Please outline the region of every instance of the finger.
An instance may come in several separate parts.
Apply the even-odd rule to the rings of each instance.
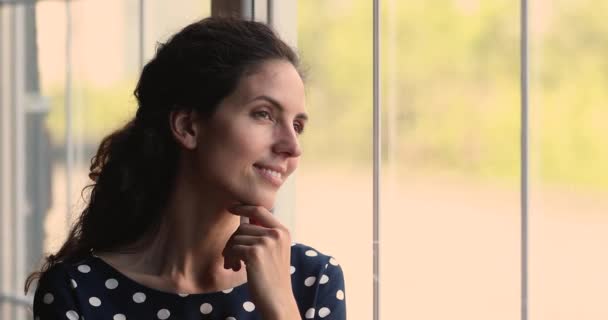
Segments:
[[[237,235],[233,236],[231,240],[229,240],[229,244],[227,244],[227,248],[228,246],[241,245],[255,245],[263,243],[264,239],[263,237],[257,236],[248,235],[244,235],[240,234],[242,235]]]
[[[240,269],[241,265],[241,260],[236,257],[231,253],[227,250],[225,254],[223,254],[224,256],[224,269],[234,269],[232,270],[237,271]]]
[[[234,258],[238,259],[239,261],[242,260],[247,266],[249,262],[250,264],[250,257],[255,254],[255,251],[258,250],[256,246],[252,246],[239,244],[232,246],[230,249],[230,255]]]
[[[234,252],[233,248],[229,248],[225,250],[224,259],[224,269],[231,269],[236,272],[240,270],[242,265],[241,262],[242,260],[239,254]]]
[[[224,257],[224,268],[227,269],[231,268],[235,271],[240,270],[241,266],[241,258],[234,255],[231,250],[234,246],[239,245],[251,246],[263,243],[265,238],[257,236],[238,234],[235,233],[231,236],[226,245],[222,253]],[[261,230],[262,234],[265,231]],[[259,227],[254,227],[259,229]]]
[[[262,226],[261,223],[257,222],[254,218],[251,218],[249,222],[251,224],[258,226]]]
[[[229,240],[226,245],[222,253],[225,259],[224,262],[224,268],[231,266],[235,264],[239,257],[235,257],[230,250],[235,246],[240,245],[250,246],[262,244],[264,243],[264,237],[247,235],[233,235]]]
[[[230,238],[227,243],[236,235],[244,235],[255,236],[261,239],[262,241],[257,243],[263,243],[263,240],[268,238],[278,240],[283,238],[287,238],[290,243],[291,241],[290,231],[282,225],[278,228],[273,228],[261,227],[256,225],[248,224],[242,224],[237,229]]]
[[[236,234],[232,234],[230,238],[228,240],[224,248],[221,253],[224,258],[224,266],[223,264],[224,269],[235,269],[234,266],[235,266],[237,261],[235,261],[234,256],[230,254],[229,249],[230,248],[232,239],[235,235]]]
[[[226,245],[222,251],[222,256],[230,258],[230,249],[236,245],[243,245],[250,246],[255,245],[262,242],[262,237],[246,235],[241,235],[233,234],[228,241]]]
[[[235,259],[233,260],[234,262],[228,267],[231,269],[236,272],[240,270],[241,268],[241,260],[239,259]]]
[[[241,224],[233,234],[234,235],[243,235],[260,236],[264,236],[268,234],[268,228],[261,226],[256,225],[249,223],[243,223],[245,224]]]
[[[240,205],[233,207],[229,209],[230,212],[237,215],[242,216],[248,217],[251,221],[252,218],[258,225],[269,228],[278,228],[283,227],[281,223],[276,219],[270,211],[262,206]]]

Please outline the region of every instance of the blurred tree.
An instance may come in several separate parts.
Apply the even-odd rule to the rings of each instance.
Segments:
[[[387,91],[387,74],[394,73],[392,88],[396,93],[397,105],[394,122],[399,139],[395,145],[400,166],[409,170],[446,170],[470,176],[497,179],[517,179],[519,172],[520,89],[519,84],[519,6],[511,1],[435,0],[402,3],[395,0],[391,8],[382,8],[382,68],[383,98]],[[531,76],[532,146],[539,155],[541,179],[546,182],[561,183],[608,190],[608,141],[605,137],[608,94],[608,27],[602,14],[608,11],[608,2],[600,0],[561,1],[541,4],[531,13]],[[302,138],[307,162],[371,164],[372,96],[372,9],[370,1],[308,0],[299,2],[299,49],[309,76],[307,81],[308,107],[313,119]],[[107,89],[92,89],[85,83],[80,84],[81,99],[87,109],[82,130],[86,142],[94,145],[114,127],[118,127],[135,109],[135,101],[132,97],[133,80],[126,80]],[[63,91],[54,90],[49,124],[55,144],[63,140]],[[387,39],[395,39],[396,62],[387,66]],[[388,30],[384,22],[389,15],[395,15],[395,30]]]

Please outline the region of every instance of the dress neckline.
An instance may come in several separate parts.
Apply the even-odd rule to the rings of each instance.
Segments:
[[[177,293],[155,288],[145,285],[123,273],[107,262],[93,253],[91,253],[91,258],[109,274],[114,275],[124,282],[126,282],[134,287],[138,287],[145,291],[158,293],[159,294],[182,298],[191,297],[207,297],[219,295],[223,295],[242,290],[247,286],[248,281],[234,287],[218,291],[205,292],[199,293]]]

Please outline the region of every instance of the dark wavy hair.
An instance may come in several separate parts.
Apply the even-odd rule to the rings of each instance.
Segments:
[[[89,176],[93,182],[84,189],[90,191],[86,206],[70,230],[68,237],[57,253],[45,257],[39,271],[31,273],[24,284],[26,294],[32,282],[41,277],[56,263],[76,261],[93,251],[98,252],[109,252],[123,249],[136,250],[135,244],[158,231],[162,220],[161,209],[166,205],[177,170],[178,146],[171,133],[169,125],[169,113],[176,110],[196,110],[202,117],[210,118],[221,101],[235,90],[240,78],[265,62],[278,59],[290,62],[300,72],[297,54],[265,24],[233,18],[219,18],[211,17],[192,23],[174,35],[165,43],[158,46],[155,57],[144,66],[134,93],[139,104],[135,117],[122,127],[104,138],[91,162]]]

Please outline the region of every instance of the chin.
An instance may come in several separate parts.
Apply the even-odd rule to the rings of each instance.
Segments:
[[[270,210],[274,207],[275,203],[275,198],[274,196],[272,197],[258,198],[258,200],[256,203],[256,204],[264,207],[269,210]]]
[[[276,198],[276,193],[259,193],[255,194],[249,193],[238,197],[242,203],[250,205],[262,206],[269,210],[274,207],[274,205]]]

